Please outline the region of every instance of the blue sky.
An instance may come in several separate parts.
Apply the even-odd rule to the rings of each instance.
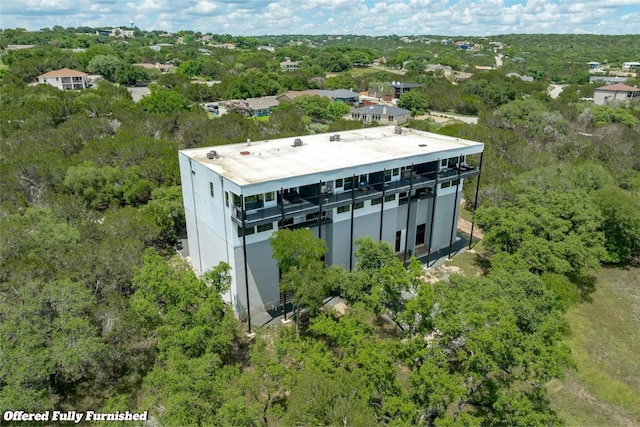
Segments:
[[[132,20],[140,29],[172,31],[186,30],[237,35],[297,34],[425,35],[481,36],[511,33],[578,33],[601,34],[640,34],[640,0],[347,0],[72,0],[0,0],[0,28],[24,28],[32,30],[59,25],[65,27],[91,26],[96,27],[128,26]]]

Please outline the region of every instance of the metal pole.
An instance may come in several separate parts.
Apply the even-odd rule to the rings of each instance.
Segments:
[[[386,167],[383,171],[382,193],[381,210],[380,222],[379,237],[379,241],[382,241],[383,221],[384,206],[385,200],[385,188],[386,182],[385,184],[385,179]]]
[[[352,190],[351,188],[352,202],[350,208],[351,212],[351,216],[350,239],[350,254],[349,271],[353,271],[353,243],[354,221],[354,213],[355,195],[355,191],[356,179],[354,174],[352,180]]]
[[[456,220],[456,211],[458,208],[458,204],[459,206],[458,200],[460,181],[460,170],[458,167],[458,178],[456,187],[456,191],[454,201],[454,208],[452,216],[452,222],[451,229],[450,242],[448,254],[448,259],[451,259],[451,248],[453,243],[453,239],[454,231],[456,231],[455,227],[456,223],[455,218]]]
[[[477,207],[480,184],[480,181],[482,169],[483,155],[484,154],[482,151],[480,158],[479,171],[476,190],[475,196],[474,207],[472,218],[472,224],[470,233],[469,248],[470,249],[471,249],[473,240],[473,234],[475,222],[475,215]]]
[[[322,235],[321,231],[322,225],[322,201],[323,195],[321,194],[322,186],[322,181],[320,181],[319,184],[318,191],[319,189],[318,196],[318,203],[319,207],[318,216],[318,227],[319,229],[318,234],[318,238],[322,240]]]
[[[434,194],[432,206],[430,226],[429,235],[428,249],[427,254],[427,268],[429,267],[430,259],[430,255],[432,247],[432,242],[433,230],[435,215],[436,206],[438,189],[438,177],[440,165],[440,159],[438,159],[438,169],[436,172],[436,180],[434,188]]]
[[[245,226],[246,216],[244,196],[241,193],[242,220],[242,227],[243,253],[244,263],[245,283],[246,299],[247,309],[248,331],[250,335],[252,331],[251,324],[249,289],[248,270],[247,260],[246,237]]]
[[[411,195],[413,183],[413,164],[412,162],[410,172],[410,185],[408,194],[407,215],[406,224],[405,241],[405,245],[403,257],[403,263],[406,264],[406,258],[408,247],[409,226],[410,222],[410,213],[411,199]]]

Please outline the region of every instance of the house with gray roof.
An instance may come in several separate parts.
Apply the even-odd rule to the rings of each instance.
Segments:
[[[273,108],[280,104],[278,100],[277,100],[275,96],[267,96],[269,97],[253,98],[249,98],[244,101],[250,110],[253,117],[258,117],[269,116],[271,113]]]
[[[422,87],[422,85],[421,84],[409,83],[397,82],[393,81],[390,85],[394,90],[394,98],[399,99],[403,94],[408,92],[413,89],[416,88]]]
[[[411,111],[388,105],[376,104],[353,109],[351,110],[349,118],[367,123],[374,122],[374,121],[382,125],[394,124],[397,125],[403,124],[409,120],[411,116]]]
[[[359,100],[359,93],[351,90],[341,89],[337,89],[333,90],[317,90],[315,91],[318,95],[330,98],[333,100],[350,104],[358,104]]]

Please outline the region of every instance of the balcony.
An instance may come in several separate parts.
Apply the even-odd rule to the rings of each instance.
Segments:
[[[328,211],[341,206],[405,192],[413,191],[412,199],[434,197],[436,183],[449,182],[459,178],[467,178],[480,174],[478,169],[463,165],[459,168],[454,168],[437,172],[431,172],[420,174],[414,172],[412,176],[408,176],[396,181],[390,181],[375,183],[359,183],[356,188],[346,190],[342,192],[322,191],[320,185],[308,186],[316,189],[315,194],[307,195],[296,193],[278,194],[278,202],[277,206],[264,207],[260,204],[246,204],[244,213],[240,206],[233,206],[232,221],[240,226],[244,215],[245,226],[254,226],[276,221],[286,224],[295,217],[315,215],[322,211]],[[400,203],[408,202],[408,197],[401,199]],[[323,222],[330,222],[331,218],[323,218]],[[316,225],[317,219],[309,222]]]

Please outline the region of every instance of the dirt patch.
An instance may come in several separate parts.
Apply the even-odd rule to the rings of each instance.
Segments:
[[[458,229],[468,235],[472,234],[471,233],[472,223],[469,221],[462,218],[459,218],[458,223]],[[480,241],[483,237],[483,232],[477,225],[473,227],[473,235],[474,239],[479,239]]]
[[[462,274],[461,268],[451,265],[445,265],[440,266],[433,269],[424,270],[422,278],[425,281],[429,283],[436,283],[440,281],[444,281],[448,280],[449,276],[456,274]]]

